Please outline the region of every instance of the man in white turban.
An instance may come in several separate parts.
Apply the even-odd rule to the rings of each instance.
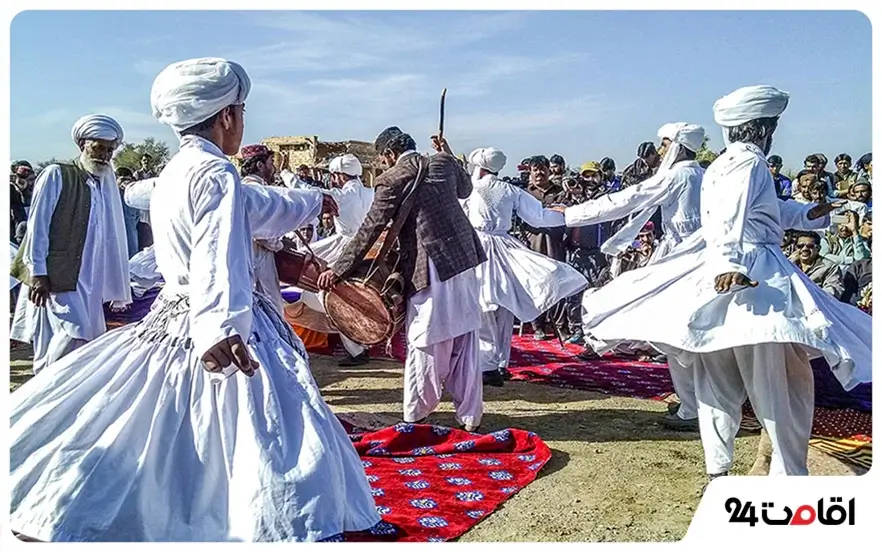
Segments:
[[[623,190],[575,206],[559,209],[565,214],[567,225],[573,227],[597,224],[630,217],[630,221],[601,246],[601,250],[608,255],[615,257],[625,252],[634,242],[640,232],[656,211],[660,212],[663,235],[648,263],[657,262],[674,251],[679,245],[688,240],[701,226],[700,192],[704,171],[694,159],[705,138],[705,130],[702,126],[685,123],[672,123],[660,129],[659,135],[670,132],[665,154],[658,172],[647,180]],[[672,353],[668,357],[675,389],[681,404],[662,418],[661,423],[678,430],[698,430],[698,416],[691,370],[681,364]],[[606,301],[618,302],[618,298],[600,290],[583,296],[583,307],[589,311],[596,309]],[[609,349],[614,345],[588,340],[589,347],[595,351]],[[592,332],[589,324],[582,329],[587,337]],[[659,351],[666,352],[663,346],[658,346]]]
[[[323,189],[314,187],[288,170],[283,170],[281,176],[286,185],[296,188],[317,189],[334,198],[340,211],[334,219],[336,233],[311,244],[310,248],[316,255],[330,265],[336,262],[342,252],[356,234],[370,209],[374,198],[374,190],[365,186],[361,179],[363,168],[361,163],[355,155],[348,153],[331,159],[329,166],[331,189]],[[339,362],[339,367],[352,367],[369,363],[368,349],[340,334],[341,341],[348,355]],[[302,295],[302,302],[311,310],[321,313],[325,312],[321,296],[305,291]]]
[[[749,399],[772,444],[770,475],[808,475],[807,456],[814,404],[813,376],[809,359],[824,356],[846,391],[871,379],[871,324],[869,316],[854,307],[840,303],[809,280],[780,250],[783,229],[818,230],[826,227],[836,204],[802,204],[778,199],[766,159],[779,118],[788,104],[789,94],[765,85],[740,89],[719,100],[714,107],[715,119],[722,127],[728,150],[711,164],[703,180],[700,194],[702,226],[693,238],[659,262],[625,273],[601,291],[620,296],[617,305],[606,305],[590,314],[593,334],[603,340],[636,339],[662,345],[676,352],[681,363],[693,366],[701,436],[709,479],[728,474],[734,459],[734,441],[740,425],[742,404]]]
[[[516,316],[522,323],[530,323],[559,302],[583,290],[589,284],[584,276],[567,264],[531,250],[510,234],[514,214],[534,228],[560,227],[564,223],[562,214],[544,208],[540,201],[527,192],[499,179],[498,175],[506,164],[506,156],[500,149],[491,147],[474,150],[468,157],[468,164],[474,167],[472,178],[473,188],[468,198],[462,201],[463,208],[477,234],[488,259],[476,268],[480,289],[481,323],[479,335],[479,358],[484,385],[503,386],[509,363],[514,320]]]
[[[24,240],[13,263],[12,272],[23,284],[17,302],[11,335],[12,339],[33,343],[34,351],[33,369],[36,374],[56,361],[106,332],[103,305],[109,302],[128,304],[131,300],[128,278],[128,250],[121,200],[111,162],[113,154],[124,138],[123,128],[108,115],[95,114],[82,117],[72,126],[71,137],[81,152],[74,164],[53,164],[42,171],[36,182]]]
[[[343,427],[319,395],[303,345],[272,304],[253,289],[251,240],[286,234],[334,205],[319,192],[244,185],[228,157],[238,152],[244,128],[243,106],[249,81],[240,65],[214,58],[174,64],[160,74],[153,87],[154,113],[181,134],[180,148],[156,180],[150,199],[157,263],[166,283],[149,314],[139,323],[110,332],[37,375],[11,398],[10,456],[11,528],[40,541],[249,542],[297,542],[341,539],[343,533],[369,530],[381,521],[361,461]]]
[[[688,124],[684,122],[677,122],[675,123],[666,123],[659,128],[657,132],[657,136],[660,142],[658,150],[659,155],[664,156],[667,149],[680,128]]]

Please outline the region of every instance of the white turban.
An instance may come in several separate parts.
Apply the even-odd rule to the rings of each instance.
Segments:
[[[500,150],[494,147],[480,148],[473,151],[468,158],[468,162],[472,165],[486,170],[492,173],[499,173],[505,166],[507,159],[504,153]]]
[[[344,155],[333,158],[329,165],[329,171],[332,173],[340,173],[355,177],[360,177],[363,172],[363,168],[358,158],[352,154],[344,154]]]
[[[228,106],[244,103],[250,91],[251,82],[244,68],[237,63],[218,58],[202,58],[178,62],[166,67],[156,78],[151,89],[151,104],[154,117],[162,123],[169,125],[177,133],[203,122],[215,115]]]
[[[105,140],[118,142],[122,142],[124,135],[123,130],[119,123],[109,116],[100,114],[93,114],[84,116],[75,122],[71,131],[71,136],[74,142],[78,144],[80,140],[92,139]]]
[[[678,122],[676,123],[668,123],[661,126],[658,130],[657,135],[660,141],[666,138],[672,140],[674,136],[680,128],[688,124],[684,122]]]
[[[758,85],[741,88],[721,98],[715,102],[713,109],[716,123],[723,127],[736,127],[756,119],[780,116],[787,107],[790,94],[768,85]]]

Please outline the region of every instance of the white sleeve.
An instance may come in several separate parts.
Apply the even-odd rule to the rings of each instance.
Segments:
[[[205,176],[191,192],[194,227],[192,233],[193,248],[190,263],[190,285],[195,291],[190,295],[191,335],[197,352],[200,356],[222,340],[238,335],[246,342],[250,335],[252,320],[252,278],[250,269],[252,250],[252,243],[242,184],[231,166]]]
[[[565,222],[564,214],[543,207],[542,203],[537,199],[525,191],[511,186],[516,195],[515,211],[520,218],[529,225],[535,228],[550,228],[564,226]]]
[[[124,190],[124,199],[126,204],[130,207],[144,211],[149,211],[151,197],[158,178],[150,178],[132,183]]]
[[[318,217],[322,207],[322,193],[316,190],[290,189],[249,184],[242,185],[248,219],[251,230],[251,237],[257,239],[271,239],[279,237],[302,227],[310,221]]]
[[[707,243],[709,259],[708,267],[714,272],[713,276],[729,272],[739,272],[749,277],[747,270],[743,263],[743,238],[750,199],[755,185],[763,180],[756,171],[764,170],[771,179],[768,169],[760,166],[752,156],[734,165],[729,174],[717,181],[712,190],[702,191],[701,200],[703,209],[702,218],[702,227]]]
[[[789,201],[778,199],[778,203],[780,212],[780,220],[782,228],[786,230],[790,229],[804,231],[824,230],[830,226],[830,218],[829,214],[823,217],[813,220],[808,220],[808,212],[817,205],[810,203],[803,204],[791,200]]]
[[[27,236],[24,242],[26,246],[22,258],[32,276],[47,276],[47,258],[49,251],[49,232],[52,219],[62,188],[62,174],[59,165],[53,165],[44,169],[36,181],[27,222]]]
[[[565,212],[566,225],[572,227],[597,224],[621,219],[633,213],[661,204],[672,192],[672,179],[664,173],[652,177],[638,184],[610,194],[567,208]]]

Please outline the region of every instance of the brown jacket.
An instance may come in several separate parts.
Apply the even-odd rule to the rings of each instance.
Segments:
[[[486,257],[476,233],[457,199],[466,199],[472,192],[471,179],[453,155],[439,153],[430,157],[426,176],[416,193],[411,211],[399,234],[400,260],[398,268],[406,284],[405,292],[408,297],[429,286],[428,259],[432,259],[441,281],[445,281],[484,262]],[[418,171],[419,154],[409,154],[375,181],[375,193],[372,205],[356,235],[346,246],[337,262],[331,267],[337,276],[346,277],[361,261],[395,214],[410,189]]]
[[[530,249],[559,261],[566,261],[566,251],[564,239],[567,228],[565,226],[545,228],[534,228],[523,222],[522,229],[528,241]],[[553,205],[564,203],[565,193],[562,187],[552,182],[549,187],[544,190],[532,184],[528,185],[526,191],[542,203],[543,207],[549,207]]]

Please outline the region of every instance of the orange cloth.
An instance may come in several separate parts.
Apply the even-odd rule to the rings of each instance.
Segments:
[[[325,349],[328,347],[329,335],[292,324],[291,325],[295,332],[302,341],[307,350],[308,351],[320,349]]]

